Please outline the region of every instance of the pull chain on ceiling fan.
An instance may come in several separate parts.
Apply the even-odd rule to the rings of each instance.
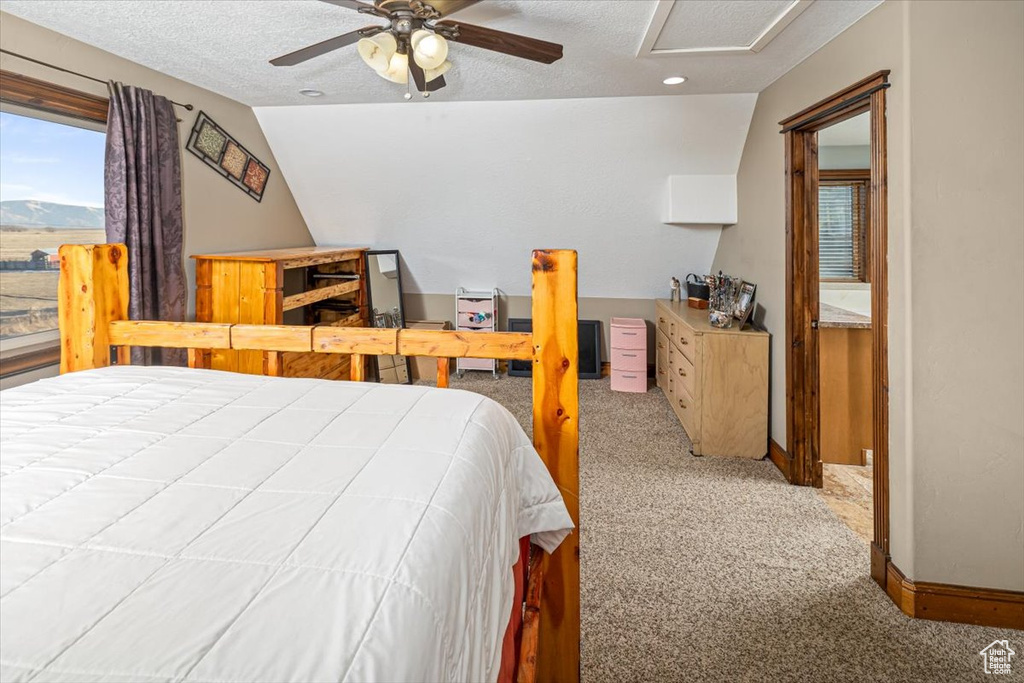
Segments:
[[[367,26],[270,60],[273,66],[293,66],[355,43],[360,57],[383,78],[393,82],[408,85],[410,74],[417,90],[425,97],[445,86],[444,74],[453,66],[448,59],[448,40],[547,64],[562,58],[562,45],[442,18],[479,2],[479,0],[377,0],[372,4],[356,0],[319,0],[326,3],[350,9],[387,20],[388,24]],[[407,91],[406,99],[411,98],[411,93]]]

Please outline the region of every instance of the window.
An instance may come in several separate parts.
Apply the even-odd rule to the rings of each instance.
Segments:
[[[828,172],[822,171],[819,186],[818,216],[819,230],[819,278],[823,281],[869,282],[869,277],[869,224],[868,213],[870,184],[864,171],[845,172],[841,171]]]
[[[0,110],[0,340],[57,330],[57,283],[59,271],[58,246],[69,243],[105,243],[103,202],[105,134],[85,128],[78,122],[59,122],[57,117],[48,114],[46,119]]]

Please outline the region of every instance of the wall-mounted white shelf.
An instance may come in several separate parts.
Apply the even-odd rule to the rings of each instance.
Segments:
[[[667,224],[702,225],[731,225],[737,223],[737,188],[735,175],[677,175],[668,177],[663,222]]]

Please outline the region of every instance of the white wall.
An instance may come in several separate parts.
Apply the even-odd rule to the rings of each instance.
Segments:
[[[909,118],[912,122],[909,236],[912,272],[912,345],[915,546],[917,579],[1024,591],[1024,317],[1024,123],[1024,2],[942,2],[909,4]],[[961,272],[981,274],[979,285],[962,287]]]
[[[887,98],[889,271],[890,533],[892,561],[912,580],[1024,591],[1024,317],[1024,194],[1024,126],[1024,2],[901,2],[887,1],[760,94],[738,176],[740,223],[724,230],[714,268],[751,271],[772,334],[772,439],[785,444],[785,319],[785,229],[784,148],[777,121],[878,70],[891,69]],[[962,272],[984,272],[984,289],[962,286]]]
[[[717,95],[447,103],[437,102],[256,108],[256,114],[317,244],[361,244],[400,249],[406,266],[402,282],[409,292],[450,293],[457,287],[498,288],[513,296],[530,294],[530,251],[535,248],[575,248],[580,252],[580,297],[641,298],[667,297],[669,277],[710,270],[721,228],[672,226],[661,223],[667,176],[675,174],[735,174],[756,95]]]

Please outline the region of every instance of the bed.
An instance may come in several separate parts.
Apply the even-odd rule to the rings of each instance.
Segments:
[[[63,246],[60,294],[63,375],[0,393],[0,673],[5,681],[239,681],[498,680],[515,651],[518,680],[573,680],[578,672],[578,565],[575,561],[576,469],[575,372],[567,352],[575,340],[575,253],[535,252],[534,297],[557,298],[571,278],[573,337],[566,338],[556,315],[530,337],[390,331],[126,321],[125,250],[119,245]],[[444,388],[395,386],[224,373],[202,368],[205,350],[230,347],[370,354],[385,346],[405,355],[474,356],[496,353],[495,344],[509,357],[532,357],[536,365],[534,444],[505,408],[477,394]],[[190,369],[133,367],[124,362],[130,345],[189,348]],[[523,537],[532,540],[534,576],[517,578],[513,568],[525,564]],[[570,253],[572,269],[559,267]]]

